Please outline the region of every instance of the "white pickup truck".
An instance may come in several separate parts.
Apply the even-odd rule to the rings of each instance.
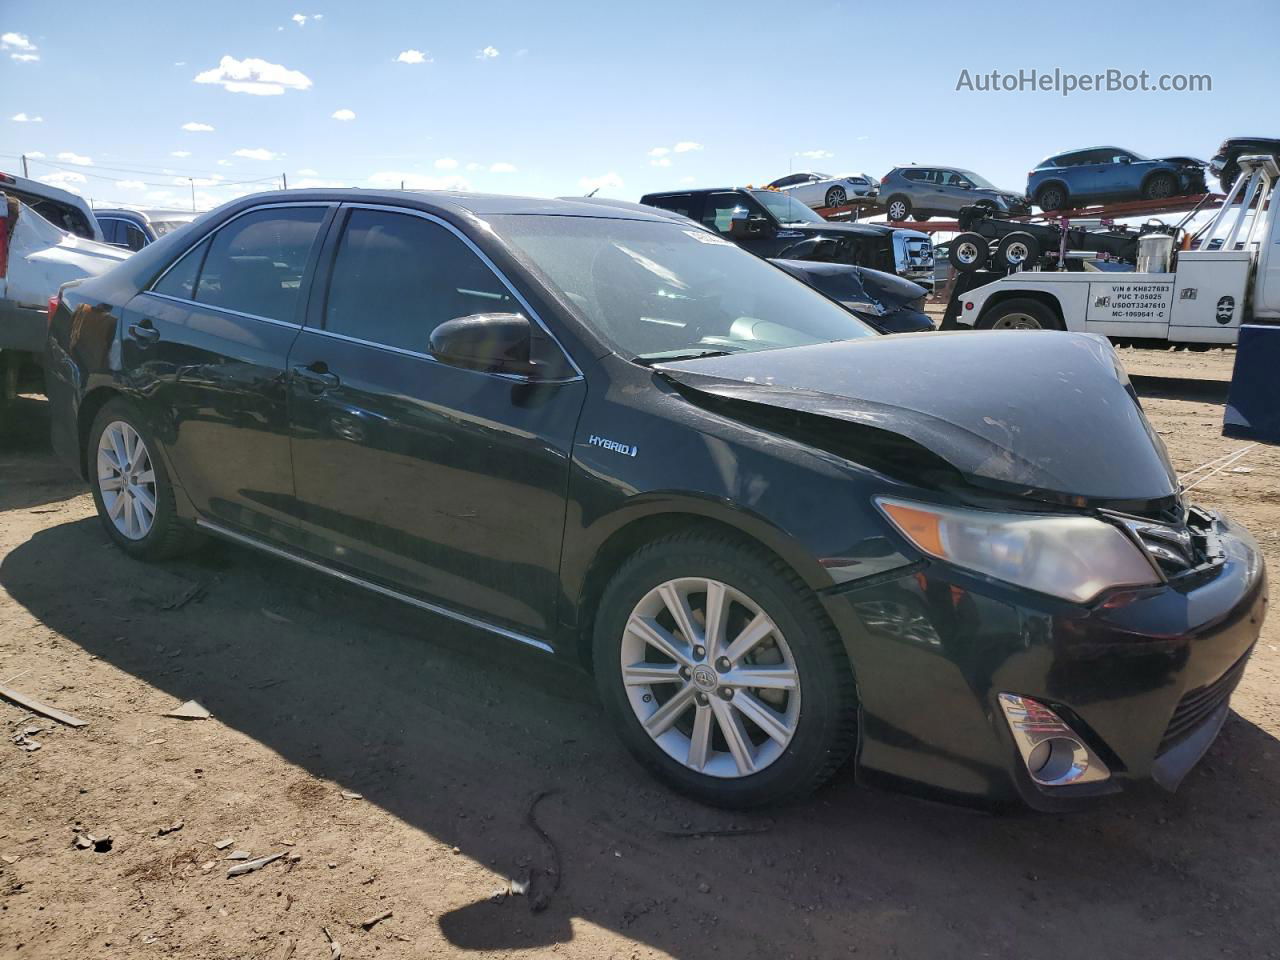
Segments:
[[[102,274],[130,256],[130,251],[78,236],[55,226],[24,204],[0,191],[0,307],[0,369],[4,372],[0,386],[0,400],[14,398],[21,369],[42,355],[46,336],[49,299],[56,295],[60,286],[69,281]]]
[[[1057,329],[1095,333],[1118,339],[1213,345],[1235,343],[1241,323],[1280,323],[1280,222],[1273,199],[1280,170],[1271,156],[1241,157],[1241,173],[1211,223],[1197,234],[1197,249],[1174,251],[1172,236],[1156,234],[1141,238],[1136,272],[1020,270],[980,286],[958,291],[947,312],[955,326],[982,329]]]

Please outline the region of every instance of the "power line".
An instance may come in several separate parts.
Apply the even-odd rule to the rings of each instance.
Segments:
[[[122,168],[63,164],[45,159],[26,157],[28,163],[41,164],[62,172],[74,173],[87,178],[115,183],[136,182],[152,187],[168,187],[185,185],[180,181],[200,180],[209,182],[201,185],[207,187],[236,186],[279,182],[279,176],[275,175],[252,179],[240,180],[224,180],[221,174],[209,174],[191,173],[175,171],[165,175],[173,177],[177,182],[160,182],[136,180],[132,178],[107,176],[94,170],[111,170],[115,172],[127,172]],[[145,175],[164,171],[136,171]],[[0,154],[13,159],[21,159],[15,155]]]
[[[95,163],[91,165],[93,169],[145,175],[170,175],[208,179],[222,174],[210,171],[177,170],[174,166],[156,167],[138,166],[120,167]],[[81,172],[85,165],[67,165],[51,159],[26,155],[29,161],[59,168]],[[0,156],[9,159],[21,159],[22,155],[8,154],[0,154]],[[258,182],[262,179],[277,179],[274,177],[236,182]]]

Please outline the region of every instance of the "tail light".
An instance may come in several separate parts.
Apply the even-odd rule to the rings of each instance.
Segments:
[[[881,178],[880,183],[883,185],[887,183],[889,179],[890,175],[886,174],[885,176]]]
[[[48,325],[51,326],[55,315],[60,304],[62,294],[58,293],[50,297],[47,304]]]

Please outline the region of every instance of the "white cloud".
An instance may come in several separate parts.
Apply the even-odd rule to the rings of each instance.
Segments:
[[[0,36],[0,49],[15,49],[23,51],[34,51],[38,49],[30,40],[28,36],[14,32],[7,32]]]
[[[286,89],[305,90],[312,86],[311,79],[301,72],[257,58],[236,59],[230,56],[223,56],[217,67],[198,73],[193,81],[197,83],[222,85],[228,92],[258,95],[282,95]]]
[[[816,160],[832,158],[835,155],[831,152],[823,149],[814,149],[816,150],[803,151],[796,154],[797,156],[808,159]]]
[[[182,67],[187,65],[187,61],[178,61],[173,63],[175,67]]]
[[[266,161],[274,159],[278,154],[263,148],[242,148],[234,151],[232,156],[255,160]]]
[[[300,189],[338,188],[347,186],[345,182],[337,180],[316,178],[302,178],[290,184],[291,188]]]
[[[651,166],[664,167],[670,167],[672,162],[671,157],[663,155],[653,157],[649,162]]]
[[[516,166],[508,162],[495,162],[489,166],[489,171],[493,173],[513,173],[517,172]]]
[[[305,26],[305,24],[309,18],[305,15],[301,14],[294,14],[291,18],[291,20],[299,25],[299,27]]]
[[[20,62],[30,62],[39,61],[41,57],[37,54],[31,53],[13,53],[10,55],[12,60]]]
[[[350,121],[356,118],[355,112],[347,108],[343,108],[335,111],[331,116],[332,119],[343,121]]]
[[[445,157],[436,160],[434,163],[434,168],[441,170],[451,170],[456,169],[459,165],[458,160],[449,157]]]
[[[224,178],[218,174],[213,177],[207,178],[194,178],[181,176],[175,177],[173,181],[176,185],[189,186],[193,184],[198,187],[207,187],[218,186]]]
[[[70,171],[60,171],[35,178],[40,181],[78,194],[82,192],[78,185],[86,183],[86,176]]]
[[[324,14],[320,13],[322,14],[316,14],[312,16],[312,19],[316,20],[320,20],[324,18]]]
[[[476,59],[490,59],[497,58],[500,53],[498,49],[490,45],[485,47],[476,53]]]
[[[185,131],[192,132],[212,132],[215,128],[211,125],[204,123],[191,121],[183,124],[181,128]]]
[[[56,159],[63,162],[81,166],[87,166],[92,165],[93,161],[90,157],[83,155],[79,155],[69,151],[65,151],[56,155]]]
[[[417,64],[433,62],[430,56],[417,49],[408,49],[403,51],[395,58],[395,62],[399,62],[409,64]]]
[[[309,168],[305,168],[297,171],[297,175],[300,177],[314,177],[318,176],[318,171]]]
[[[621,189],[625,183],[614,170],[600,176],[594,177],[584,177],[579,180],[579,186],[585,193],[594,190],[614,190]]]
[[[385,189],[399,189],[402,181],[405,189],[426,190],[444,190],[467,191],[472,187],[466,178],[456,175],[434,176],[411,172],[389,171],[381,171],[371,174],[367,181],[373,187]]]
[[[659,146],[651,149],[648,153],[649,156],[654,158],[663,157],[671,152],[671,148]]]
[[[680,153],[703,150],[703,144],[692,141],[682,141],[675,144],[673,152]]]
[[[43,116],[34,115],[36,116],[29,115],[24,112],[20,112],[12,117],[12,121],[22,123],[39,123],[43,122]]]
[[[481,169],[481,164],[473,161],[466,164],[466,170],[471,171],[476,171]]]
[[[30,159],[43,159],[46,155],[42,152],[38,151],[35,151],[24,154]]]
[[[116,182],[115,186],[120,189],[127,190],[146,190],[146,184],[140,181],[134,180],[124,180]]]
[[[185,158],[191,156],[191,152],[184,150],[178,150],[176,151],[171,151],[170,155],[176,158]]]
[[[227,167],[233,165],[232,161],[228,159],[220,159],[216,161],[217,165]]]

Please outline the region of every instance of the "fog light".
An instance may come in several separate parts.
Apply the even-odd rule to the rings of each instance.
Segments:
[[[1104,763],[1062,719],[1047,706],[1035,700],[1008,693],[1000,693],[999,701],[1029,775],[1037,783],[1048,786],[1059,786],[1100,781],[1109,778],[1110,772]]]

